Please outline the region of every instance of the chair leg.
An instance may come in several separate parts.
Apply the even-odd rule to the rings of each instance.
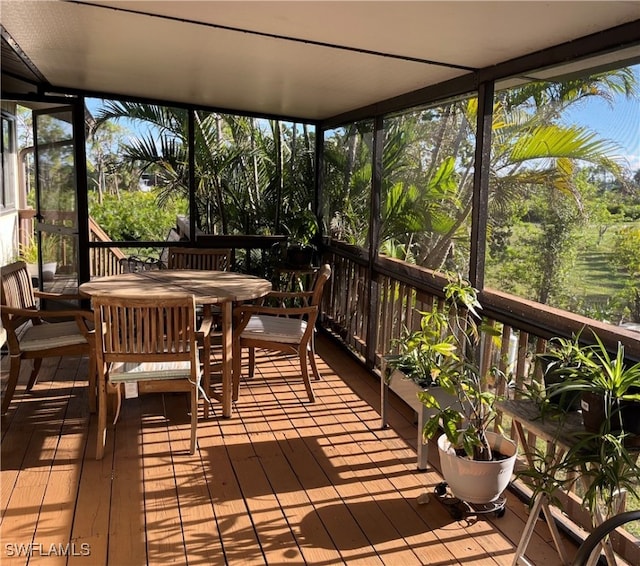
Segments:
[[[117,395],[117,401],[114,419],[112,424],[115,426],[118,420],[121,409],[122,403],[122,394],[121,390],[124,385],[122,384],[116,384],[115,386],[111,386],[114,388]]]
[[[106,382],[102,378],[98,384],[98,388],[97,429],[96,460],[100,460],[103,459],[106,442],[107,400]]]
[[[255,348],[251,347],[249,349],[249,377],[252,378],[254,377],[255,369]]]
[[[238,400],[239,395],[239,391],[241,368],[241,361],[242,351],[238,340],[234,340],[233,346],[232,357],[232,401],[235,402]]]
[[[197,385],[192,385],[191,390],[191,433],[190,450],[190,454],[194,454],[197,446],[197,433],[198,411],[198,389]],[[205,404],[206,407],[206,401]]]
[[[95,355],[92,353],[90,353],[89,359],[88,392],[88,397],[89,409],[90,413],[96,413],[97,401],[97,371]]]
[[[20,356],[10,356],[10,372],[9,377],[2,402],[1,412],[2,416],[6,415],[13,396],[15,391],[19,375],[21,359]]]
[[[203,372],[202,384],[206,397],[204,400],[204,418],[209,419],[209,409],[210,411],[209,401],[211,378],[211,345],[210,338],[204,336],[203,351]],[[196,403],[196,413],[198,408]]]
[[[26,387],[26,391],[31,391],[36,382],[37,376],[39,372],[40,368],[42,364],[42,358],[35,358],[33,361],[33,369],[30,378]]]
[[[310,382],[307,364],[307,359],[306,348],[301,348],[299,351],[301,370],[302,376],[308,396],[310,402],[313,403],[315,400],[313,390]]]
[[[320,380],[321,378],[316,364],[315,353],[315,352],[312,346],[311,349],[307,350],[313,375],[315,380]]]

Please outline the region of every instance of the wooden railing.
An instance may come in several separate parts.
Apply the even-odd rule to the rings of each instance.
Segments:
[[[365,252],[357,248],[333,242],[323,252],[323,259],[332,265],[332,278],[324,298],[322,324],[334,337],[340,340],[364,363],[380,377],[383,357],[397,352],[394,348],[394,340],[399,339],[405,329],[418,329],[421,316],[418,311],[430,310],[433,304],[443,297],[442,290],[447,280],[430,270],[381,256],[371,263]],[[496,364],[508,377],[508,388],[503,382],[495,392],[510,398],[519,398],[534,376],[541,380],[540,370],[534,362],[536,354],[544,352],[549,338],[553,336],[571,337],[580,331],[588,338],[591,328],[607,346],[615,350],[618,340],[624,344],[626,354],[633,360],[640,360],[640,336],[637,332],[617,327],[492,290],[486,288],[480,295],[485,322],[499,330],[499,339],[483,340],[482,359],[488,364]],[[580,498],[571,492],[559,495],[564,510],[573,521],[580,525],[590,525],[591,520],[581,505]],[[496,425],[510,426],[510,422],[499,419]],[[532,445],[536,440],[535,435],[528,431]]]
[[[90,271],[91,277],[97,277],[116,274],[122,272],[122,268],[120,260],[127,256],[119,247],[90,247],[89,253],[90,259]],[[89,242],[110,242],[112,241],[103,229],[96,223],[92,217],[89,217]]]

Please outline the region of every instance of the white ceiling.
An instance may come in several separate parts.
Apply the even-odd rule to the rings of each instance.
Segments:
[[[324,119],[424,87],[577,38],[640,19],[640,2],[606,1],[440,1],[350,1],[123,1],[79,2],[65,1],[1,0],[0,23],[47,81],[56,87],[133,96],[313,120]]]

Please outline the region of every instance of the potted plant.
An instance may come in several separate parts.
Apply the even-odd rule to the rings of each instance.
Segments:
[[[578,348],[578,365],[567,369],[571,378],[551,387],[552,395],[580,394],[582,414],[585,429],[594,433],[606,433],[610,431],[619,431],[630,434],[626,442],[637,442],[640,434],[640,362],[631,365],[625,358],[624,345],[618,341],[615,355],[611,355],[599,337],[594,333],[595,344]]]
[[[57,243],[55,238],[49,237],[45,238],[41,238],[43,247],[42,252],[42,259],[43,263],[42,268],[44,281],[52,281],[57,270],[57,261],[55,260],[57,249]],[[38,256],[38,244],[37,239],[34,235],[27,244],[20,244],[18,259],[26,262],[28,271],[31,277],[36,279],[39,277],[38,266],[39,257]]]
[[[564,391],[558,392],[559,385],[569,383],[573,376],[592,355],[590,347],[584,347],[579,342],[580,332],[570,339],[559,337],[553,337],[548,342],[548,350],[536,356],[536,360],[539,364],[543,375],[543,388],[545,392],[544,401],[564,411],[576,411],[580,409],[580,399],[581,395],[579,391]]]
[[[317,232],[318,226],[317,220],[314,214],[310,210],[306,209],[290,216],[285,227],[289,239],[286,251],[286,257],[285,261],[288,266],[302,268],[311,266],[313,259],[313,255],[316,249],[312,242]]]
[[[400,339],[396,340],[394,344],[398,351],[397,355],[387,356],[386,360],[389,367],[402,373],[402,377],[411,381],[421,388],[428,388],[439,383],[438,377],[442,371],[450,362],[458,360],[453,335],[444,333],[448,326],[447,314],[434,306],[431,311],[417,311],[421,316],[419,329],[411,331],[406,328]]]
[[[439,374],[450,363],[456,360],[454,337],[446,332],[448,325],[447,313],[435,306],[429,311],[416,311],[420,316],[420,327],[416,330],[405,329],[401,337],[393,342],[393,350],[398,353],[385,356],[381,399],[383,428],[385,424],[386,389],[392,391],[418,414],[418,469],[427,469],[428,452],[423,442],[422,428],[427,419],[435,412],[426,408],[419,399],[419,393],[427,389],[442,403],[450,403],[456,400],[439,386]]]
[[[449,330],[454,340],[456,355],[450,356],[438,375],[439,385],[453,397],[454,402],[444,404],[427,390],[420,393],[422,403],[435,412],[423,427],[424,439],[438,437],[438,446],[443,476],[455,497],[472,504],[487,504],[497,501],[511,479],[515,463],[517,448],[513,441],[491,430],[497,415],[495,404],[498,397],[487,384],[504,377],[497,368],[491,368],[483,375],[479,346],[482,334],[488,339],[497,333],[493,328],[481,326],[480,306],[476,289],[459,277],[445,285],[445,302],[449,309],[448,318]]]

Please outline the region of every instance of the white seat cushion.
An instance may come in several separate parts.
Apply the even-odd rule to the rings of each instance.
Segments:
[[[307,322],[298,318],[290,318],[265,315],[252,315],[247,325],[240,336],[243,338],[269,340],[284,343],[299,344],[305,331],[307,326]]]
[[[122,381],[150,381],[168,379],[182,379],[191,377],[190,363],[186,361],[184,362],[177,362],[147,362],[141,363],[131,362],[125,363],[119,362],[112,365],[109,371],[109,380],[113,383],[118,383]]]
[[[20,340],[20,346],[22,351],[34,351],[66,346],[82,344],[87,342],[76,321],[69,321],[57,323],[35,325],[28,328]]]
[[[132,381],[146,381],[175,379],[191,377],[190,362],[186,361],[175,361],[171,362],[149,362],[139,363],[131,362],[125,363],[119,362],[112,365],[109,372],[109,380],[113,383]]]

